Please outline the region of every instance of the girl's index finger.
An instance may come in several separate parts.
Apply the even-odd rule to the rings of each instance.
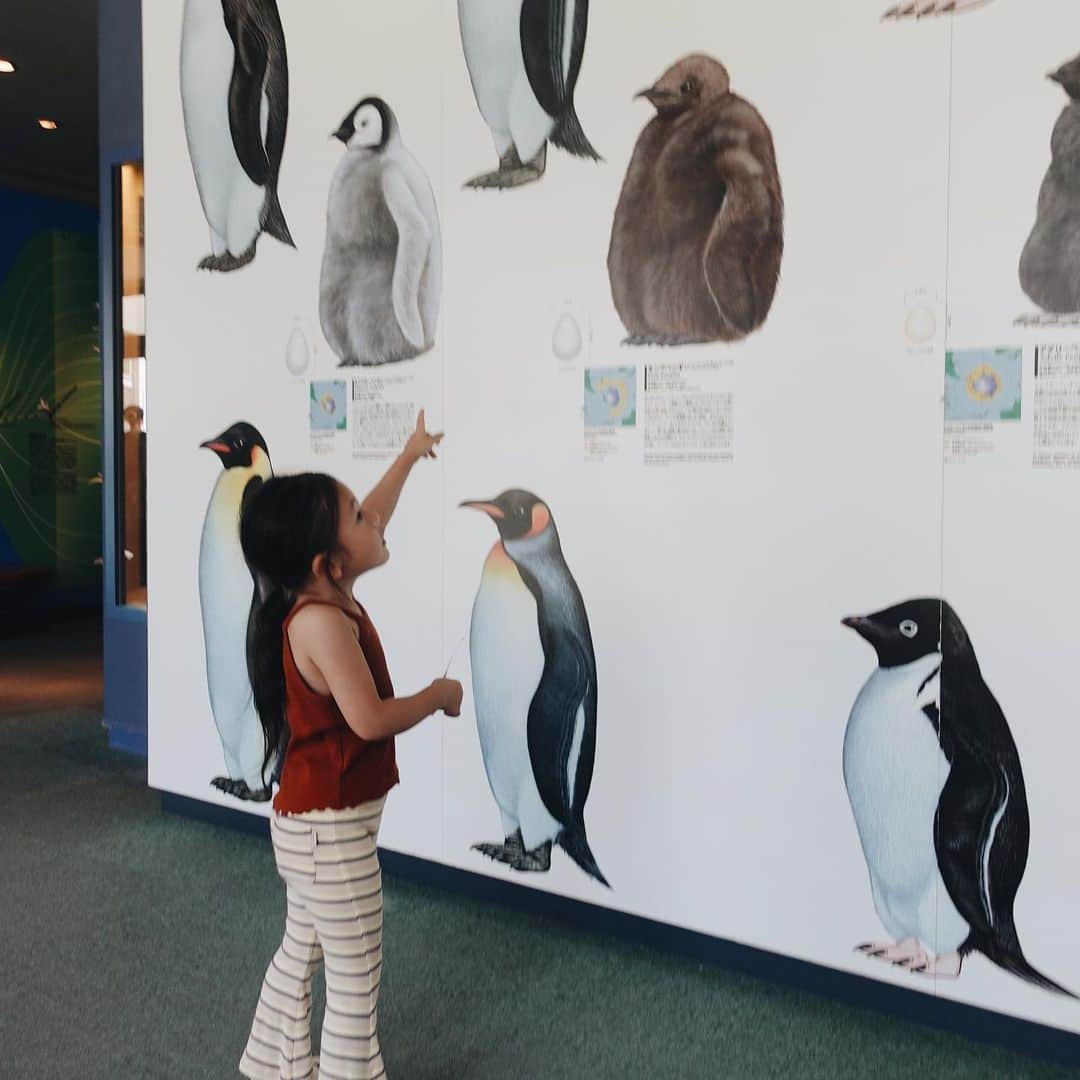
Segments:
[[[418,412],[416,426],[416,431],[423,434],[426,430],[425,408],[420,408]]]

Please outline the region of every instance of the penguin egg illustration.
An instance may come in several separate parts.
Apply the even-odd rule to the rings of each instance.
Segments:
[[[932,308],[925,304],[918,304],[909,310],[905,322],[905,336],[910,343],[918,345],[925,344],[933,340],[937,332],[937,318]]]
[[[582,333],[576,320],[569,312],[564,312],[557,321],[552,338],[552,348],[557,358],[564,361],[570,361],[577,357],[581,351],[583,343]]]
[[[306,337],[301,327],[297,324],[291,332],[286,349],[286,364],[290,373],[297,376],[301,375],[308,369],[310,362],[310,348]]]

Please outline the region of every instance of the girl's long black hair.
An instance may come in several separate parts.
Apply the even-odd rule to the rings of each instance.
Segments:
[[[339,521],[339,496],[337,480],[325,474],[305,473],[273,477],[254,487],[245,496],[241,512],[240,537],[243,554],[258,583],[261,600],[251,621],[248,645],[248,668],[265,742],[263,774],[276,754],[283,753],[289,734],[285,714],[285,688],[282,629],[285,620],[295,601],[296,591],[311,578],[313,561],[319,554],[329,556],[336,550]]]

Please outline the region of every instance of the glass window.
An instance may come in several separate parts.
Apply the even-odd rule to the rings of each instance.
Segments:
[[[118,382],[117,463],[117,531],[118,603],[146,609],[147,593],[146,524],[146,443],[145,352],[144,181],[142,164],[122,164],[116,171],[116,203],[118,211],[117,249],[119,253],[117,331]]]

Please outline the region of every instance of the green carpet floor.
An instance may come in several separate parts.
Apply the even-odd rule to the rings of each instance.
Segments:
[[[234,1078],[264,968],[279,940],[284,897],[268,840],[161,814],[157,796],[145,787],[144,763],[111,752],[93,712],[0,715],[0,1078],[103,1080]],[[498,907],[484,906],[387,876],[386,881],[386,968],[380,1014],[381,1041],[391,1080],[555,1080],[559,1078],[901,1078],[1080,1077],[1080,1070],[1067,1070],[946,1034]]]

